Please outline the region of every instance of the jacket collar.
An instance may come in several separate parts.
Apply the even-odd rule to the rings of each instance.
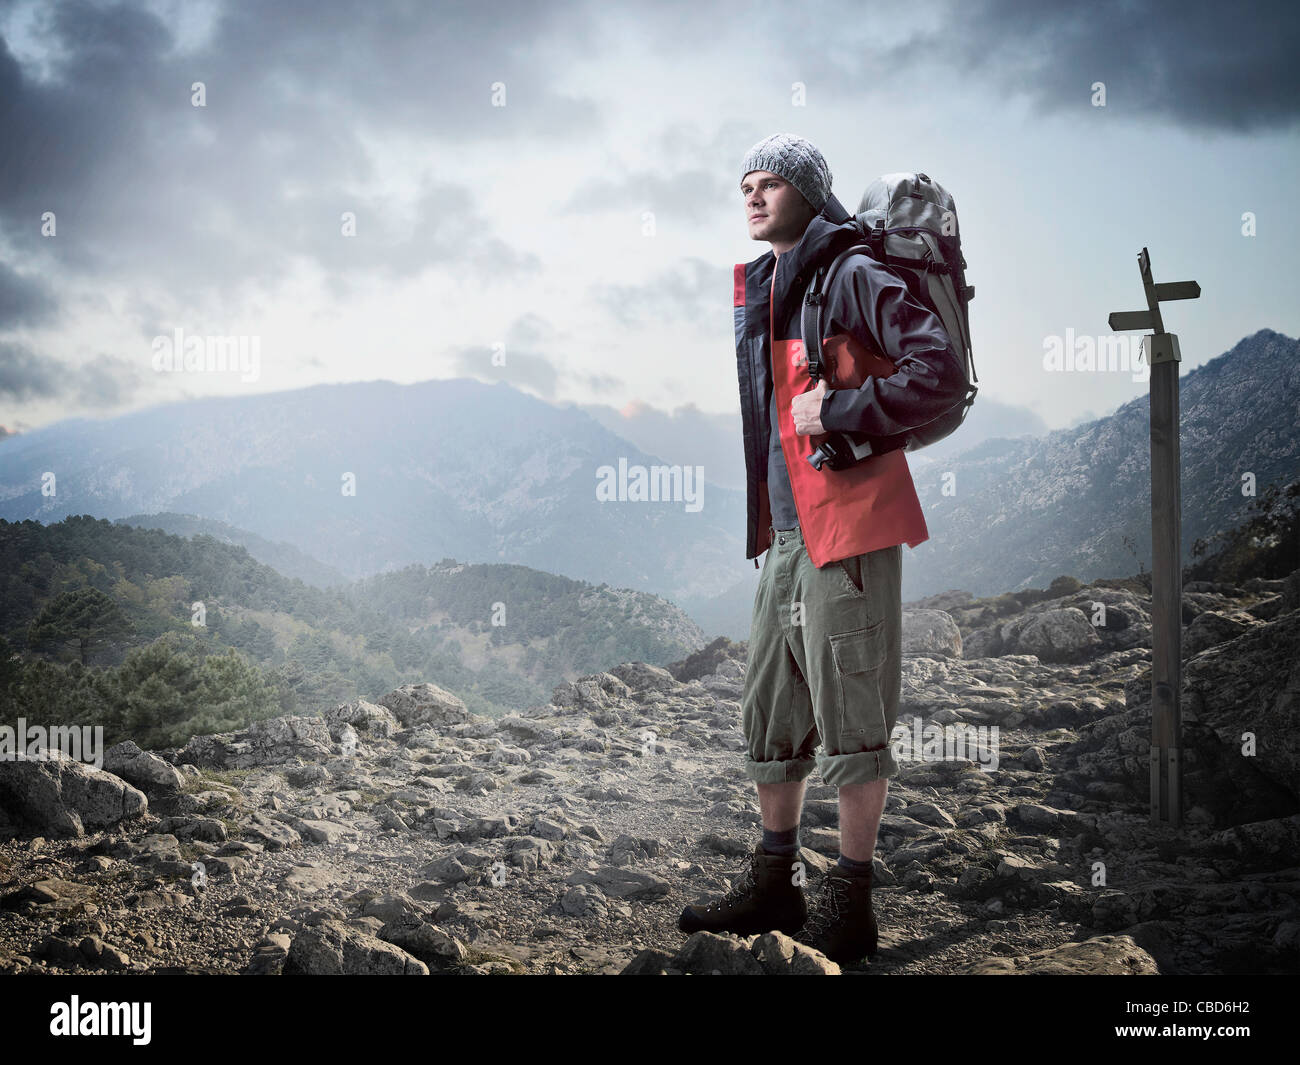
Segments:
[[[798,286],[800,299],[815,266],[829,263],[836,253],[861,236],[848,213],[832,194],[820,213],[811,220],[795,246],[778,257],[770,250],[750,263],[751,276],[763,276],[773,269],[774,260],[776,275],[773,284],[776,302],[783,304],[797,276],[801,280]]]

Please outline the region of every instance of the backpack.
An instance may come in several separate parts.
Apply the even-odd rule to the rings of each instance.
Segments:
[[[850,216],[832,194],[823,213],[833,222],[853,221],[862,239],[844,250],[828,265],[817,268],[807,288],[801,314],[801,332],[810,375],[815,385],[821,374],[823,362],[821,318],[824,294],[843,261],[850,255],[864,252],[890,269],[906,284],[910,294],[938,316],[965,368],[966,395],[941,416],[891,437],[872,437],[856,432],[832,433],[809,459],[816,468],[844,469],[870,456],[901,448],[911,452],[943,440],[962,424],[977,392],[967,307],[975,289],[964,280],[967,264],[962,253],[955,203],[949,193],[924,173],[885,174],[866,189],[855,216]]]

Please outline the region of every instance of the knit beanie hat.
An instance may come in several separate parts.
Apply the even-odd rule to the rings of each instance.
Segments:
[[[785,179],[798,190],[813,209],[820,212],[831,192],[832,176],[829,167],[819,150],[807,140],[792,134],[775,134],[757,143],[747,154],[743,163],[742,178],[755,170],[767,171]]]

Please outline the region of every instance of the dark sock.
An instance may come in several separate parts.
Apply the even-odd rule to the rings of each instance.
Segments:
[[[866,876],[870,874],[873,864],[871,860],[861,861],[850,859],[840,853],[837,864],[847,876],[856,877]]]
[[[774,831],[764,827],[761,845],[763,850],[770,854],[789,856],[796,855],[798,848],[798,838],[799,826],[797,825],[790,829],[783,831]]]

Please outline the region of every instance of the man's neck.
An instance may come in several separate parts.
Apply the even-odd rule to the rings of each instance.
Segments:
[[[791,250],[800,243],[807,231],[808,225],[811,224],[811,218],[797,237],[796,237],[785,246],[780,248],[773,242],[772,249],[775,257],[779,259],[782,254]]]

